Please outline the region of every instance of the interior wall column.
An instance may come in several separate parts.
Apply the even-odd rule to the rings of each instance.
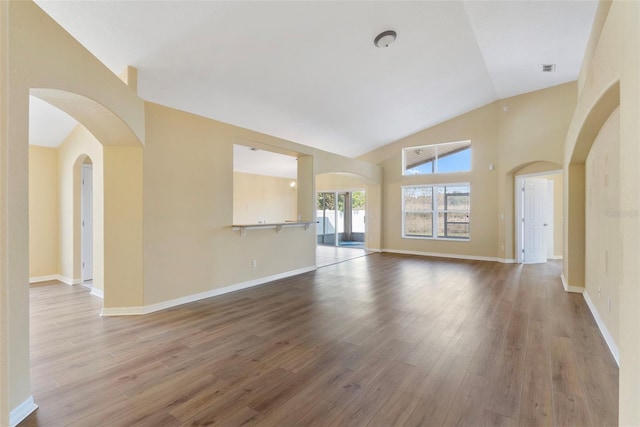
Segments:
[[[7,269],[8,265],[7,214],[7,190],[6,183],[8,178],[7,171],[6,150],[8,143],[7,115],[8,111],[8,82],[7,33],[8,29],[7,8],[7,2],[0,2],[0,183],[4,183],[0,187],[0,425],[8,425],[9,418],[8,351],[9,342],[8,337],[8,280]]]
[[[638,184],[640,177],[638,165],[640,161],[640,67],[640,4],[636,2],[617,2],[613,8],[622,8],[621,13],[624,19],[625,44],[623,48],[622,55],[626,62],[621,79],[620,102],[620,180],[621,208],[620,217],[622,248],[622,271],[620,289],[620,341],[619,346],[621,363],[619,373],[619,425],[640,425],[640,347],[640,284],[638,279],[640,275],[640,190]]]
[[[382,210],[381,203],[382,194],[381,193],[381,184],[372,184],[366,186],[366,197],[365,201],[366,207],[366,222],[365,245],[366,249],[370,250],[379,251],[382,249],[381,233],[381,214]]]
[[[564,242],[564,279],[567,285],[573,287],[584,287],[585,283],[585,170],[585,164],[570,164],[565,168],[564,179],[565,184],[564,191]]]
[[[103,191],[104,205],[104,308],[129,307],[144,306],[143,247],[143,148],[127,146],[104,146],[103,154],[104,170],[104,186]]]
[[[298,221],[315,221],[315,189],[314,160],[313,156],[299,156],[297,162],[297,174],[298,192],[297,196],[298,214]]]
[[[2,122],[0,126],[0,145],[1,149],[0,174],[1,191],[0,196],[0,285],[2,312],[1,359],[2,373],[2,420],[9,418],[8,424],[15,423],[35,408],[31,394],[29,344],[29,289],[28,208],[28,130],[29,102],[28,77],[9,66],[9,59],[20,55],[11,31],[12,19],[16,2],[1,2],[1,16],[0,27],[2,43],[0,56],[2,60],[0,71],[1,87]]]

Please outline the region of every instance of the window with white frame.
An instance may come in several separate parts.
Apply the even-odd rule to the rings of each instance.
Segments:
[[[406,186],[402,188],[403,237],[416,238],[469,240],[470,236],[470,183],[461,183],[459,184],[437,184]]]
[[[471,140],[404,148],[403,151],[403,175],[414,175],[444,173],[461,172],[466,172],[471,170]]]

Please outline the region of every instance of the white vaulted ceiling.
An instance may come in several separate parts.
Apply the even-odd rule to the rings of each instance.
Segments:
[[[351,157],[356,156],[496,100],[576,80],[598,2],[584,1],[445,1],[441,2],[297,1],[280,2],[100,1],[37,1],[41,7],[112,70],[120,74],[128,64],[139,69],[139,93],[144,99]],[[377,34],[392,28],[398,35],[396,42],[387,49],[376,48],[372,42]],[[542,63],[556,63],[555,73],[541,73]]]

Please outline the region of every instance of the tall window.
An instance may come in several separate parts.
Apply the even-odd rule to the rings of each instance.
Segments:
[[[470,183],[461,184],[404,186],[402,203],[403,219],[403,237],[412,238],[422,238],[468,240],[470,236]]]
[[[460,141],[456,142],[405,148],[403,150],[403,174],[408,175],[431,174],[440,173],[463,172],[471,170],[471,141]]]

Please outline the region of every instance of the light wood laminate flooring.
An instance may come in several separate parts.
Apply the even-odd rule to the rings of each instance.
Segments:
[[[564,293],[559,277],[561,266],[557,261],[539,265],[517,265],[381,254],[372,254],[262,286],[185,305],[149,315],[130,317],[99,317],[102,301],[81,287],[54,283],[31,287],[31,353],[33,394],[39,409],[20,426],[179,426],[183,425],[344,426],[535,426],[549,425],[564,426],[617,425],[618,370],[581,295]]]
[[[370,252],[363,248],[338,247],[322,245],[317,245],[316,250],[316,263],[317,267],[325,267],[330,265],[368,255]]]

